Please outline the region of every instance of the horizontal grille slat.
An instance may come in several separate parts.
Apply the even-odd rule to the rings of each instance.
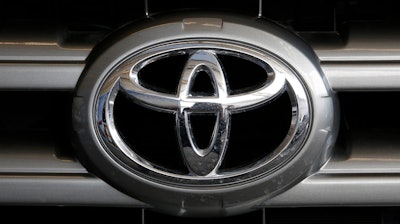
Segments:
[[[39,174],[25,175],[18,175],[12,174],[10,175],[0,175],[0,192],[2,192],[0,199],[0,205],[44,205],[49,206],[53,205],[62,206],[90,206],[94,205],[101,206],[120,206],[143,207],[149,207],[137,200],[127,196],[113,188],[98,178],[88,175],[43,175]]]
[[[397,190],[400,189],[400,175],[362,175],[348,174],[346,175],[315,175],[310,177],[283,194],[271,199],[272,200],[265,201],[264,206],[290,206],[294,204],[299,207],[308,206],[380,206],[397,205],[400,200],[400,195]]]
[[[372,62],[368,63],[364,62],[350,62],[346,63],[334,62],[322,62],[321,66],[332,88],[337,91],[366,90],[382,90],[386,91],[391,90],[400,90],[400,61],[398,62]]]
[[[50,174],[59,173],[75,173],[88,174],[87,170],[72,156],[67,156],[59,152],[60,150],[54,141],[54,136],[48,133],[29,132],[23,134],[20,132],[13,134],[2,133],[0,145],[0,175],[5,173],[22,174],[35,173],[33,174],[45,173]]]
[[[366,90],[393,90],[400,89],[400,48],[396,40],[400,39],[400,35],[389,32],[374,36],[372,44],[365,38],[371,36],[374,32],[361,31],[357,28],[352,36],[347,37],[346,41],[337,33],[300,33],[312,46],[320,59],[322,68],[333,89],[337,91]],[[89,54],[93,49],[93,44],[87,44],[83,47],[78,45],[64,46],[53,40],[38,42],[37,40],[28,38],[23,41],[15,42],[0,41],[0,89],[30,89],[63,90],[72,91],[76,84],[85,66],[85,62]],[[389,34],[390,38],[384,37]]]
[[[0,89],[5,90],[22,90],[26,89],[49,90],[61,90],[72,91],[74,88],[83,70],[85,65],[78,63],[74,64],[62,63],[46,64],[40,63],[0,63]],[[331,86],[335,91],[368,90],[400,90],[400,60],[399,63],[391,62],[379,62],[367,63],[363,62],[345,63],[321,63],[322,68]]]
[[[80,63],[69,64],[67,63],[45,63],[39,62],[37,63],[0,63],[0,89],[5,90],[23,90],[27,89],[34,90],[34,89],[41,90],[66,90],[70,91],[73,90],[79,77],[83,70],[85,65]]]
[[[80,46],[65,46],[67,47],[60,46],[58,42],[50,40],[37,41],[33,39],[26,39],[22,41],[18,41],[14,42],[10,41],[2,41],[0,35],[0,61],[29,61],[27,62],[36,61],[47,61],[51,62],[58,61],[79,61],[81,62],[85,60],[92,49],[94,45]]]

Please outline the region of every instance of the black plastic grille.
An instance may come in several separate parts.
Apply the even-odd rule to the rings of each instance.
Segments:
[[[71,158],[74,154],[72,147],[70,136],[71,126],[71,116],[72,96],[71,92],[53,91],[0,91],[0,98],[2,102],[2,107],[0,111],[0,142],[18,149],[18,145],[31,143],[32,145],[41,144],[50,144],[54,145],[56,154],[61,157],[67,156]]]

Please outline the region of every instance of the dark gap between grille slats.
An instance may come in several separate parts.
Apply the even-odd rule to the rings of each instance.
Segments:
[[[74,154],[72,148],[70,141],[71,119],[71,107],[72,97],[70,92],[52,91],[0,91],[0,97],[2,104],[0,111],[0,142],[3,146],[8,145],[17,149],[19,145],[29,148],[29,145],[35,146],[46,145],[53,145],[57,156],[65,158],[72,158]]]

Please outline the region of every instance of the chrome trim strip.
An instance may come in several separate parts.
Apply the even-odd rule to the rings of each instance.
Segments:
[[[291,206],[295,205],[296,207],[307,206],[384,206],[397,204],[400,200],[400,174],[394,175],[315,175],[308,178],[284,193],[264,202],[260,207],[270,207]]]
[[[16,89],[67,90],[73,90],[83,70],[85,65],[80,63],[75,64],[63,63],[56,63],[52,64],[42,63],[0,63],[0,89]],[[331,62],[328,63],[322,62],[321,66],[332,88],[337,91],[364,90],[396,90],[400,89],[400,63],[392,62],[376,62],[372,63],[356,62],[349,63]]]
[[[328,61],[337,62],[337,61],[344,62],[348,62],[369,61],[373,62],[378,61],[400,61],[400,50],[395,43],[388,43],[387,46],[379,46],[376,48],[371,47],[373,46],[368,47],[358,48],[355,45],[353,49],[351,45],[346,45],[346,47],[330,48],[329,44],[322,46],[312,46],[317,54],[321,61],[328,62]],[[376,40],[384,42],[386,40]]]
[[[51,62],[58,61],[84,61],[92,50],[92,46],[66,48],[59,46],[57,42],[34,42],[36,41],[28,42],[15,42],[1,41],[0,39],[0,61],[47,61]]]
[[[0,89],[36,89],[47,90],[51,89],[60,90],[73,90],[83,70],[85,65],[81,63],[70,64],[62,63],[46,64],[48,63],[0,63]]]
[[[102,180],[95,177],[84,175],[60,175],[56,176],[36,175],[0,175],[0,204],[3,205],[24,205],[28,204],[33,205],[65,205],[69,206],[78,205],[90,205],[125,206],[142,208],[143,207],[149,207],[144,203],[130,197],[116,190]],[[400,175],[387,175],[383,176],[369,175],[317,175],[308,178],[287,191],[261,203],[258,207],[305,206],[384,206],[396,204],[400,201]],[[68,197],[64,197],[66,192],[68,192]],[[365,197],[365,195],[371,195],[371,197]]]
[[[51,176],[41,175],[0,175],[0,204],[3,205],[44,205],[73,206],[90,205],[102,206],[100,205],[112,206],[148,207],[147,205],[116,190],[101,180],[92,176],[80,175],[55,175]]]
[[[47,61],[51,62],[58,61],[85,61],[97,41],[96,38],[101,38],[100,32],[105,32],[103,31],[87,30],[76,30],[72,27],[62,26],[30,25],[28,26],[15,24],[13,25],[4,25],[0,34],[0,61],[5,61],[26,62],[31,61],[35,62],[40,61]],[[80,35],[85,42],[80,43],[74,40],[70,37]],[[92,38],[87,38],[90,34]]]
[[[322,68],[333,89],[338,91],[359,90],[400,90],[400,48],[398,44],[400,34],[394,33],[379,33],[354,27],[345,42],[337,33],[299,33],[312,47],[320,59]],[[87,57],[92,50],[94,46],[61,46],[53,36],[58,36],[53,30],[54,35],[48,37],[34,38],[17,42],[7,41],[12,38],[0,37],[0,62],[0,85],[0,89],[48,89],[73,90],[83,70]]]
[[[336,62],[328,63],[322,62],[321,66],[332,88],[337,91],[354,90],[396,90],[400,89],[400,62],[372,62],[368,63],[362,62],[356,62],[344,63]]]

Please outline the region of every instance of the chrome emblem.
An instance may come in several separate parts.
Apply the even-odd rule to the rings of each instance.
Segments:
[[[242,170],[223,175],[227,177],[242,175],[253,171],[270,163],[280,163],[284,155],[279,158],[276,155],[289,148],[289,150],[297,149],[303,140],[308,127],[309,117],[307,96],[301,84],[291,70],[272,59],[268,63],[258,57],[266,57],[258,52],[229,45],[229,49],[220,49],[221,45],[208,45],[204,46],[200,45],[191,46],[174,46],[170,49],[164,46],[159,49],[151,49],[139,56],[131,58],[120,65],[110,73],[102,84],[97,97],[95,114],[97,127],[105,145],[111,151],[119,151],[140,166],[156,173],[175,178],[202,180],[218,179],[224,176],[218,171],[227,150],[231,125],[231,114],[236,113],[241,113],[273,101],[287,91],[292,92],[293,108],[293,121],[287,137],[279,147],[276,153]],[[174,113],[176,130],[182,156],[190,173],[185,175],[173,173],[149,162],[135,153],[134,149],[130,148],[119,134],[114,122],[114,114],[113,110],[116,96],[120,92],[129,98],[131,102],[159,112]],[[141,84],[139,73],[144,67],[158,60],[180,54],[189,55],[181,74],[176,94],[166,93],[147,88]],[[223,67],[219,59],[219,54],[225,54],[241,58],[260,65],[268,75],[268,81],[258,87],[247,92],[232,94],[229,87]],[[191,115],[213,114],[216,118],[211,137],[208,146],[202,148],[196,143],[191,123]],[[214,91],[211,95],[203,95],[193,94],[192,88],[197,77],[200,73],[209,75]],[[301,92],[293,93],[293,87],[300,88]],[[267,69],[272,62],[274,68],[272,72]]]
[[[230,123],[230,114],[244,110],[269,101],[280,95],[285,90],[285,77],[273,75],[272,81],[267,83],[260,88],[251,92],[235,95],[229,95],[229,90],[222,67],[215,52],[211,50],[196,50],[189,58],[183,70],[178,87],[178,95],[176,96],[152,91],[142,86],[138,77],[138,70],[134,67],[129,79],[120,79],[121,90],[125,92],[133,101],[164,112],[172,112],[176,114],[176,125],[182,153],[187,164],[190,169],[194,174],[204,176],[211,175],[215,175],[216,168],[220,165],[227,146]],[[211,141],[207,148],[199,148],[194,140],[190,119],[190,115],[197,113],[214,113],[217,117],[214,128]],[[191,88],[196,77],[200,72],[204,72],[209,75],[216,92],[213,96],[192,96],[191,92]]]

